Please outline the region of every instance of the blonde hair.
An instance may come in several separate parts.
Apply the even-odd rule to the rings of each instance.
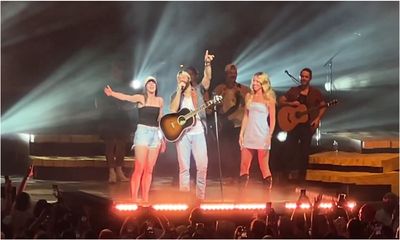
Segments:
[[[176,77],[177,79],[178,80],[179,80],[179,76],[182,75],[186,76],[187,78],[188,76],[189,83],[191,81],[191,77],[190,74],[186,71],[182,70],[178,72]]]
[[[275,105],[276,101],[276,95],[271,86],[269,75],[264,72],[258,72],[253,75],[253,76],[250,87],[251,91],[249,100],[248,101],[249,104],[251,102],[254,95],[255,94],[253,88],[253,82],[255,77],[259,77],[260,75],[260,81],[262,92],[264,99],[268,102],[273,102]]]

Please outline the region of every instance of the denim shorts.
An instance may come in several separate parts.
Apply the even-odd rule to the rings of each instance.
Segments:
[[[140,124],[138,124],[137,127],[134,138],[134,145],[132,146],[144,146],[150,148],[156,148],[160,145],[161,141],[161,139],[159,133],[159,129],[158,127],[148,126]]]

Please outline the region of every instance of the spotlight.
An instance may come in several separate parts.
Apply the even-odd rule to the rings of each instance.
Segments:
[[[34,143],[35,141],[35,135],[34,134],[30,134],[29,137],[29,141],[30,143]]]
[[[277,135],[277,139],[281,142],[282,142],[286,141],[287,136],[287,132],[283,131],[280,131]]]
[[[26,143],[28,143],[30,140],[30,134],[20,133],[16,134],[18,135],[19,139]]]
[[[326,82],[324,86],[326,91],[329,92],[330,92],[332,88],[332,84],[330,82]]]
[[[133,80],[130,85],[132,88],[136,90],[140,88],[141,86],[141,81],[137,80]]]

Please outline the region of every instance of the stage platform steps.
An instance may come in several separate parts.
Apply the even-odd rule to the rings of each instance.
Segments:
[[[34,178],[44,180],[106,180],[108,176],[108,172],[107,163],[104,154],[104,141],[97,135],[63,134],[41,134],[39,135],[31,135],[29,143],[29,156],[34,167]],[[125,173],[129,174],[133,168],[134,162],[133,152],[130,149],[131,143],[127,144],[126,155],[123,166]]]
[[[338,149],[342,151],[364,153],[382,153],[386,152],[391,153],[399,153],[399,133],[390,131],[376,131],[374,132],[337,132],[321,133],[321,138],[317,144],[316,139],[313,140],[313,144],[325,149],[332,150],[333,146],[332,145],[335,140],[338,144]]]
[[[314,154],[310,156],[309,167],[307,171],[307,181],[340,184],[345,185],[368,186],[390,186],[390,190],[399,195],[399,153],[369,153],[369,154],[353,152],[341,152],[343,151],[331,152],[323,152]]]
[[[47,156],[35,156],[31,155],[32,164],[37,167],[76,167],[93,167],[102,168],[107,167],[107,163],[105,157],[106,156]],[[123,162],[123,167],[132,168],[135,157],[125,157],[124,164]]]
[[[47,180],[73,181],[84,180],[107,180],[108,176],[108,170],[105,156],[36,156],[32,155],[30,156],[34,169],[34,179]],[[131,175],[134,164],[135,158],[130,156],[126,156],[123,165],[123,170],[127,176]]]

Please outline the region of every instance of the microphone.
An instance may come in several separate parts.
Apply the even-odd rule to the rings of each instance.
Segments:
[[[299,84],[300,82],[298,79],[293,76],[286,70],[283,72],[286,73],[295,83]]]

